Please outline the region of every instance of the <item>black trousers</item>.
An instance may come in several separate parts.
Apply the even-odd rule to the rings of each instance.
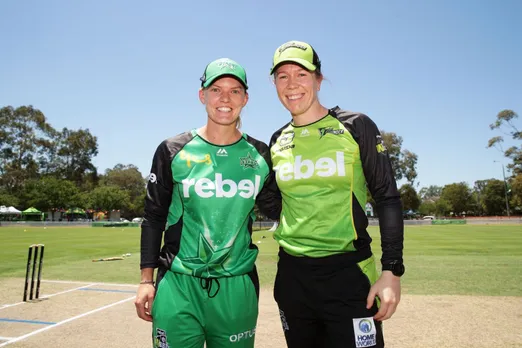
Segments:
[[[377,313],[378,309],[376,302],[371,309],[366,309],[366,300],[371,286],[369,278],[365,275],[357,263],[372,256],[370,251],[351,255],[352,253],[342,254],[321,258],[294,257],[280,250],[279,255],[278,269],[274,287],[274,297],[279,307],[282,325],[288,348],[350,348],[369,347],[384,348],[382,322],[374,321],[372,317]]]

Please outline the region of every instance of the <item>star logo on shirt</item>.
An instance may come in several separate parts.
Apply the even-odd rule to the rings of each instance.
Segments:
[[[240,157],[240,165],[244,168],[246,169],[247,168],[257,169],[259,167],[259,163],[252,157],[250,153],[248,153],[247,156],[243,157]]]
[[[202,278],[205,277],[213,277],[217,278],[232,275],[224,267],[223,265],[230,255],[231,247],[227,247],[220,250],[216,251],[205,237],[200,233],[198,244],[198,252],[197,256],[181,259],[182,262],[193,269],[193,276]]]

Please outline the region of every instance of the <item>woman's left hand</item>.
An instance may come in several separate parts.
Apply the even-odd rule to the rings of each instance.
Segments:
[[[367,299],[367,308],[370,309],[373,305],[376,295],[380,300],[380,306],[379,310],[373,318],[378,321],[382,321],[390,318],[394,313],[400,301],[401,290],[400,281],[400,277],[395,276],[391,271],[383,271],[381,276],[370,289]]]

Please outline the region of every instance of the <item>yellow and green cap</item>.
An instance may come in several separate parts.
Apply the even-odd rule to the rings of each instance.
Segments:
[[[307,43],[299,41],[290,41],[285,43],[276,49],[273,59],[272,67],[270,71],[271,76],[274,72],[281,64],[291,62],[298,64],[310,71],[320,70],[321,66],[321,63],[317,54],[311,45]]]
[[[229,76],[234,78],[244,85],[245,89],[248,89],[246,71],[241,65],[234,61],[228,58],[221,58],[209,63],[206,67],[202,77],[200,78],[201,86],[205,88],[211,85],[213,82],[222,77]]]

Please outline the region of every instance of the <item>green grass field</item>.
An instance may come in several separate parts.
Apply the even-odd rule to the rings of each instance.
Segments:
[[[406,226],[405,237],[405,260],[407,271],[403,279],[403,294],[428,294],[514,296],[522,296],[522,226],[471,225],[435,226]],[[24,277],[27,258],[27,249],[30,244],[43,242],[46,246],[42,279],[94,281],[121,283],[137,283],[139,279],[139,246],[140,228],[113,228],[21,227],[0,227],[0,278]],[[257,263],[262,286],[271,286],[275,275],[277,246],[269,231],[254,232],[254,241],[261,251]],[[376,256],[380,259],[380,240],[377,228],[371,227],[370,232],[374,239],[373,246]],[[132,255],[123,261],[92,262],[92,259],[119,256],[127,253]]]

